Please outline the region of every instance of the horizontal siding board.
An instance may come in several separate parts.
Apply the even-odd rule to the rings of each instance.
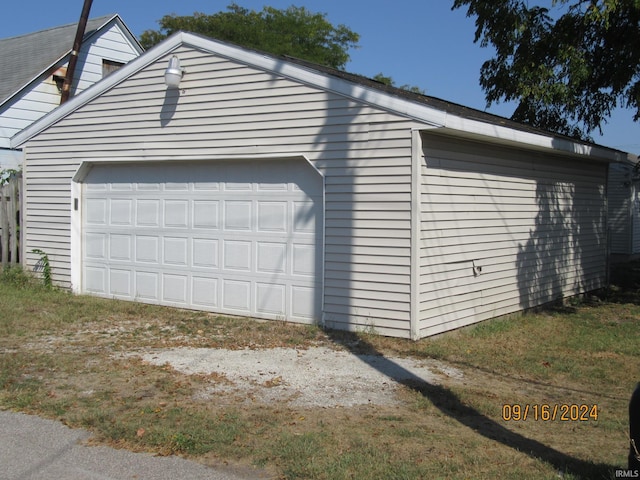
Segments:
[[[341,262],[333,262],[325,259],[325,265],[326,271],[331,272],[347,273],[351,279],[350,273],[363,273],[377,275],[387,275],[389,274],[406,275],[407,265],[400,265],[388,263],[359,263],[352,259],[347,263]]]
[[[402,338],[410,338],[410,332],[404,326],[406,322],[402,321],[395,322],[386,320],[384,325],[380,324],[373,326],[369,318],[365,317],[340,315],[332,314],[326,321],[327,328],[334,329],[344,330],[352,332],[374,332],[377,334]]]
[[[357,236],[361,238],[383,238],[391,240],[400,239],[406,239],[408,234],[409,228],[400,228],[396,227],[383,230],[382,227],[376,228],[357,228],[353,226],[343,227],[345,226],[339,226],[335,227],[329,227],[324,230],[327,238],[346,236],[352,236],[353,232],[357,232]]]
[[[411,129],[417,127],[412,121],[335,94],[309,87],[269,72],[263,72],[235,62],[188,49],[178,49],[182,65],[187,69],[178,98],[167,91],[161,80],[168,58],[160,59],[79,109],[30,141],[27,147],[27,166],[25,170],[28,245],[42,245],[58,252],[69,252],[71,179],[83,159],[94,161],[144,160],[149,161],[198,157],[205,160],[243,158],[258,155],[305,156],[325,177],[325,316],[349,327],[371,328],[403,337],[408,337],[409,318],[411,167]],[[70,254],[57,258],[56,281],[70,281]]]
[[[380,300],[380,293],[376,291],[355,289],[351,289],[350,293],[353,298],[363,299]],[[385,300],[407,304],[410,300],[410,295],[405,292],[386,292],[384,296]],[[325,294],[331,296],[340,297],[344,294],[344,290],[333,287],[327,287],[325,290]]]
[[[325,252],[325,262],[329,263],[331,262],[343,264],[346,269],[350,264],[357,265],[367,265],[373,268],[380,265],[391,266],[399,266],[408,267],[410,264],[410,259],[403,255],[390,255],[386,254],[380,255],[363,255],[351,253],[337,253]]]
[[[382,234],[378,237],[373,238],[356,236],[359,232],[355,231],[343,232],[343,235],[339,236],[326,236],[326,245],[335,244],[333,243],[346,247],[370,247],[393,248],[404,248],[409,249],[410,245],[410,241],[409,238],[394,238],[384,237]]]
[[[366,282],[371,281],[371,275],[367,272],[361,272],[350,270],[351,271],[325,269],[325,276],[327,279],[346,280],[353,282]],[[376,274],[374,281],[376,283],[382,283],[388,285],[394,284],[401,285],[406,285],[408,280],[408,269],[405,269],[407,273],[403,274],[393,274],[386,272]]]
[[[602,286],[606,253],[604,164],[583,164],[572,158],[529,152],[503,147],[491,147],[470,141],[451,141],[439,136],[426,134],[423,138],[425,155],[422,166],[420,267],[420,290],[419,301],[421,334],[431,334],[472,323],[501,314],[513,312]]]
[[[334,302],[349,304],[350,294],[351,289],[360,290],[367,290],[373,292],[379,292],[383,294],[386,292],[399,293],[406,293],[407,291],[406,285],[402,283],[388,283],[377,281],[379,279],[369,276],[363,280],[354,280],[344,275],[338,278],[334,276],[331,282],[326,285],[337,289],[342,292],[340,295],[336,295]]]
[[[388,302],[388,309],[384,308],[376,308],[370,307],[367,300],[358,301],[358,299],[350,299],[350,305],[336,304],[325,300],[325,310],[328,316],[334,314],[365,318],[370,326],[377,326],[383,324],[384,320],[409,321],[409,311],[400,309],[403,305],[398,303]]]
[[[336,216],[329,217],[331,220],[331,227],[336,234],[353,229],[357,229],[360,233],[360,228],[364,232],[368,232],[375,231],[375,235],[364,235],[367,236],[376,236],[381,234],[380,229],[388,230],[391,234],[395,230],[401,231],[410,229],[411,225],[409,219],[399,219],[395,216],[385,219],[381,218],[377,219],[357,219],[345,217],[340,218]],[[406,233],[401,232],[404,236]],[[394,234],[393,237],[398,236]]]
[[[325,243],[325,253],[334,253],[348,255],[364,255],[381,256],[386,255],[392,257],[409,257],[409,249],[406,247],[397,247],[385,245],[380,247],[367,245],[363,246],[359,245],[347,245],[340,243]]]

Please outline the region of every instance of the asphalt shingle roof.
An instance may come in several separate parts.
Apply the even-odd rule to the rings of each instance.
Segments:
[[[3,102],[52,65],[71,51],[77,28],[77,23],[65,25],[19,36],[4,39],[0,39],[0,104]],[[84,39],[89,36],[115,16],[109,15],[87,20]]]

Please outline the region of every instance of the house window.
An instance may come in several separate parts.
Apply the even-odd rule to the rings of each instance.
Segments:
[[[119,62],[103,59],[102,62],[102,74],[103,78],[114,72],[123,66],[124,64],[123,62]]]

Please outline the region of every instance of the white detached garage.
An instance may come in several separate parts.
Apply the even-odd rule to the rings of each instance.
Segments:
[[[626,158],[624,153],[553,136],[500,118],[435,99],[390,88],[367,79],[288,58],[278,58],[187,33],[176,34],[13,138],[13,146],[25,146],[23,248],[27,266],[38,260],[30,251],[36,247],[49,254],[55,282],[81,293],[226,313],[325,325],[343,329],[373,329],[378,333],[415,339],[604,286],[606,279],[606,175],[608,163]],[[185,72],[178,88],[167,88],[162,77],[170,59],[176,56]]]

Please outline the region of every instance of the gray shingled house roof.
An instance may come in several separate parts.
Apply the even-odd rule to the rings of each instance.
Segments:
[[[70,53],[77,29],[77,23],[65,25],[23,35],[4,39],[0,39],[0,104],[4,102],[10,97],[34,79],[50,68],[61,59]],[[90,36],[116,16],[113,14],[88,20],[85,32],[85,39]]]

